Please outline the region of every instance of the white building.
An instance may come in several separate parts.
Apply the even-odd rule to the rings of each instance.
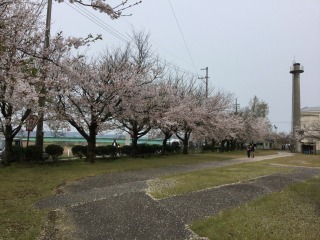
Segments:
[[[301,132],[306,136],[301,140],[301,147],[302,153],[313,153],[320,154],[320,107],[306,107],[301,109],[300,113],[301,127],[301,128],[306,131]],[[312,124],[316,124],[317,128],[317,130],[313,128],[313,129],[317,131],[311,131],[311,135],[310,133],[310,129],[307,133],[307,129],[311,127],[309,126]]]

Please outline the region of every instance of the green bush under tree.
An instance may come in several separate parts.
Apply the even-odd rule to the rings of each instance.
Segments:
[[[52,145],[48,145],[45,149],[45,152],[50,156],[51,156],[53,161],[57,161],[58,157],[62,155],[63,155],[64,149],[62,146],[54,144],[50,144]]]
[[[12,149],[12,157],[11,162],[20,162],[24,161],[25,157],[25,148],[24,148],[21,146],[13,146]]]
[[[31,146],[27,146],[25,149],[25,157],[26,161],[31,162],[38,162],[43,161],[42,154],[43,156],[43,149],[40,147],[33,145]]]
[[[77,145],[73,146],[71,150],[72,150],[72,154],[75,156],[79,157],[81,159],[85,156],[87,155],[87,146],[80,145]]]

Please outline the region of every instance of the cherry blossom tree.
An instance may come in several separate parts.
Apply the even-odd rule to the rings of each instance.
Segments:
[[[70,60],[64,64],[71,67],[63,68],[63,73],[56,82],[55,91],[52,91],[52,100],[51,105],[55,113],[50,120],[62,120],[66,121],[71,125],[87,140],[88,146],[87,157],[90,162],[94,162],[96,141],[96,135],[100,132],[106,130],[107,122],[113,120],[113,116],[122,100],[120,97],[126,89],[126,84],[128,80],[132,76],[132,72],[128,71],[129,50],[127,48],[123,50],[117,49],[112,52],[106,51],[97,59],[93,59],[89,60],[85,58],[74,61]]]
[[[4,164],[7,165],[11,159],[12,145],[13,139],[21,129],[23,124],[31,112],[38,99],[36,88],[39,78],[37,67],[37,60],[24,52],[29,51],[36,51],[39,38],[39,22],[41,11],[44,5],[35,3],[31,1],[20,1],[9,1],[3,2],[0,6],[0,89],[0,130],[3,134],[5,138],[5,151]]]
[[[138,33],[134,33],[133,36],[134,41],[131,47],[130,58],[130,66],[126,69],[133,74],[126,82],[126,89],[121,96],[121,102],[119,105],[119,111],[115,116],[116,122],[116,126],[122,130],[130,134],[132,141],[132,155],[137,155],[137,147],[138,139],[147,134],[152,127],[152,116],[158,111],[160,103],[157,100],[157,88],[155,84],[156,80],[163,74],[163,67],[160,63],[157,56],[151,51],[151,47],[149,43],[149,36],[142,32]]]
[[[93,40],[92,35],[85,39],[77,38],[64,38],[61,33],[54,36],[50,48],[43,49],[43,36],[45,31],[42,19],[42,14],[44,7],[44,2],[28,0],[16,0],[14,1],[7,1],[0,5],[0,56],[1,60],[0,65],[0,76],[1,80],[0,85],[0,104],[1,112],[0,116],[1,126],[1,130],[4,135],[6,140],[5,163],[7,164],[11,158],[12,141],[14,137],[19,132],[28,116],[32,112],[44,111],[37,104],[38,99],[46,95],[47,91],[40,91],[44,86],[49,88],[51,83],[43,80],[43,75],[49,75],[52,70],[61,63],[61,61],[65,56],[70,54],[71,49],[87,44]]]
[[[203,95],[195,85],[195,80],[191,75],[191,80],[187,81],[177,89],[176,100],[179,104],[172,107],[170,117],[175,126],[174,126],[176,130],[175,133],[178,139],[182,141],[183,145],[182,154],[188,154],[188,149],[189,141],[192,131],[196,129],[201,126],[201,120],[202,122],[200,111],[201,113],[201,102],[203,99]]]
[[[282,150],[286,149],[286,147],[290,142],[290,137],[291,137],[289,133],[283,132],[278,132],[280,133],[276,133],[275,132],[274,137],[277,143],[282,145]]]
[[[263,139],[267,136],[271,134],[272,128],[269,119],[267,118],[269,110],[268,104],[257,97],[255,95],[254,98],[250,100],[249,105],[244,110],[240,111],[239,115],[243,118],[244,128],[242,134],[238,135],[239,139],[240,139],[244,142],[252,142],[256,140]]]
[[[243,126],[242,119],[237,115],[233,114],[232,109],[233,98],[233,94],[223,91],[219,91],[215,92],[212,90],[212,94],[206,101],[205,106],[204,117],[205,123],[202,131],[202,135],[207,139],[211,139],[211,147],[214,148],[216,142],[222,142],[222,147],[224,141],[231,142],[235,145],[236,139],[236,134],[242,130]]]
[[[81,5],[91,7],[96,10],[98,10],[101,12],[105,13],[110,16],[111,19],[116,19],[122,16],[123,16],[123,11],[138,4],[142,2],[143,1],[137,1],[130,4],[129,2],[131,2],[129,0],[125,0],[115,6],[112,6],[109,4],[104,0],[66,0],[70,2],[71,3],[77,3]],[[58,0],[54,0],[60,3],[64,2],[65,0]]]
[[[162,131],[163,135],[163,153],[165,148],[167,140],[174,134],[183,142],[183,153],[187,154],[190,137],[195,141],[205,141],[205,139],[216,139],[220,137],[230,134],[230,131],[239,128],[239,118],[233,117],[228,111],[232,104],[232,95],[223,91],[215,92],[212,89],[210,96],[206,97],[202,88],[195,85],[196,79],[192,76],[188,76],[177,72],[170,73],[166,76],[164,81],[159,85],[158,94],[159,102],[162,102],[162,109],[159,113],[154,115],[154,125]]]
[[[119,4],[112,6],[104,0],[67,0],[72,4],[79,4],[87,7],[91,7],[95,10],[97,10],[110,16],[111,19],[116,19],[123,15],[122,12],[127,9],[139,4],[142,1],[139,1],[129,4],[130,0],[124,0]],[[51,20],[51,16],[52,0],[47,0],[47,6],[46,27],[44,37],[44,49],[45,51],[50,48],[51,43],[50,38]],[[38,114],[39,118],[36,131],[36,145],[39,147],[43,147],[43,132],[44,118],[44,114],[41,110]],[[46,100],[45,96],[39,96],[39,106],[43,108]],[[42,86],[39,91],[40,91],[41,95],[45,95],[46,91],[46,87]],[[44,72],[43,76],[44,84],[46,77],[46,72]],[[64,0],[55,0],[60,3],[64,2]],[[76,38],[72,39],[76,41]],[[46,55],[43,56],[46,58]]]
[[[161,80],[157,85],[156,96],[159,102],[158,107],[159,111],[152,115],[153,128],[160,130],[159,136],[162,136],[162,149],[161,153],[165,155],[166,151],[167,141],[177,132],[178,124],[175,117],[178,113],[178,111],[183,109],[178,107],[181,103],[178,98],[179,93],[180,89],[186,84],[188,78],[185,74],[181,74],[178,70],[174,70],[166,73]]]
[[[251,116],[255,118],[262,117],[267,117],[269,113],[269,107],[267,103],[265,101],[261,100],[256,96],[254,96],[251,100],[250,98],[249,104],[246,108],[245,111],[250,113]]]
[[[299,131],[300,134],[297,134],[297,136],[300,136],[300,139],[305,139],[320,140],[320,121],[318,120],[314,120],[312,121],[308,121],[302,122],[301,127]]]

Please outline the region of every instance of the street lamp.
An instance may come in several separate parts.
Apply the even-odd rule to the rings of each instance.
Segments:
[[[30,132],[33,131],[33,130],[37,124],[38,120],[39,119],[37,115],[29,115],[27,119],[26,120],[26,131],[28,131],[27,142],[27,147],[29,143]]]

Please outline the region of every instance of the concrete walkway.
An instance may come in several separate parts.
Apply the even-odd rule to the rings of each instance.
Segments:
[[[217,214],[223,209],[237,206],[243,203],[251,201],[255,198],[284,188],[294,182],[308,179],[315,175],[320,173],[320,169],[304,168],[297,168],[294,172],[274,174],[243,183],[233,184],[204,190],[156,201],[146,194],[147,180],[180,172],[196,171],[204,169],[225,166],[247,162],[251,162],[274,158],[290,156],[290,153],[280,153],[276,155],[258,157],[251,159],[244,158],[192,165],[175,166],[114,173],[87,178],[66,186],[63,190],[63,194],[44,199],[34,204],[38,208],[50,208],[56,210],[62,209],[71,221],[74,228],[66,239],[81,239],[100,240],[112,239],[129,240],[138,239],[153,240],[158,239],[171,240],[201,239],[188,229],[187,224],[197,219]],[[47,231],[42,239],[60,239],[51,231]]]

